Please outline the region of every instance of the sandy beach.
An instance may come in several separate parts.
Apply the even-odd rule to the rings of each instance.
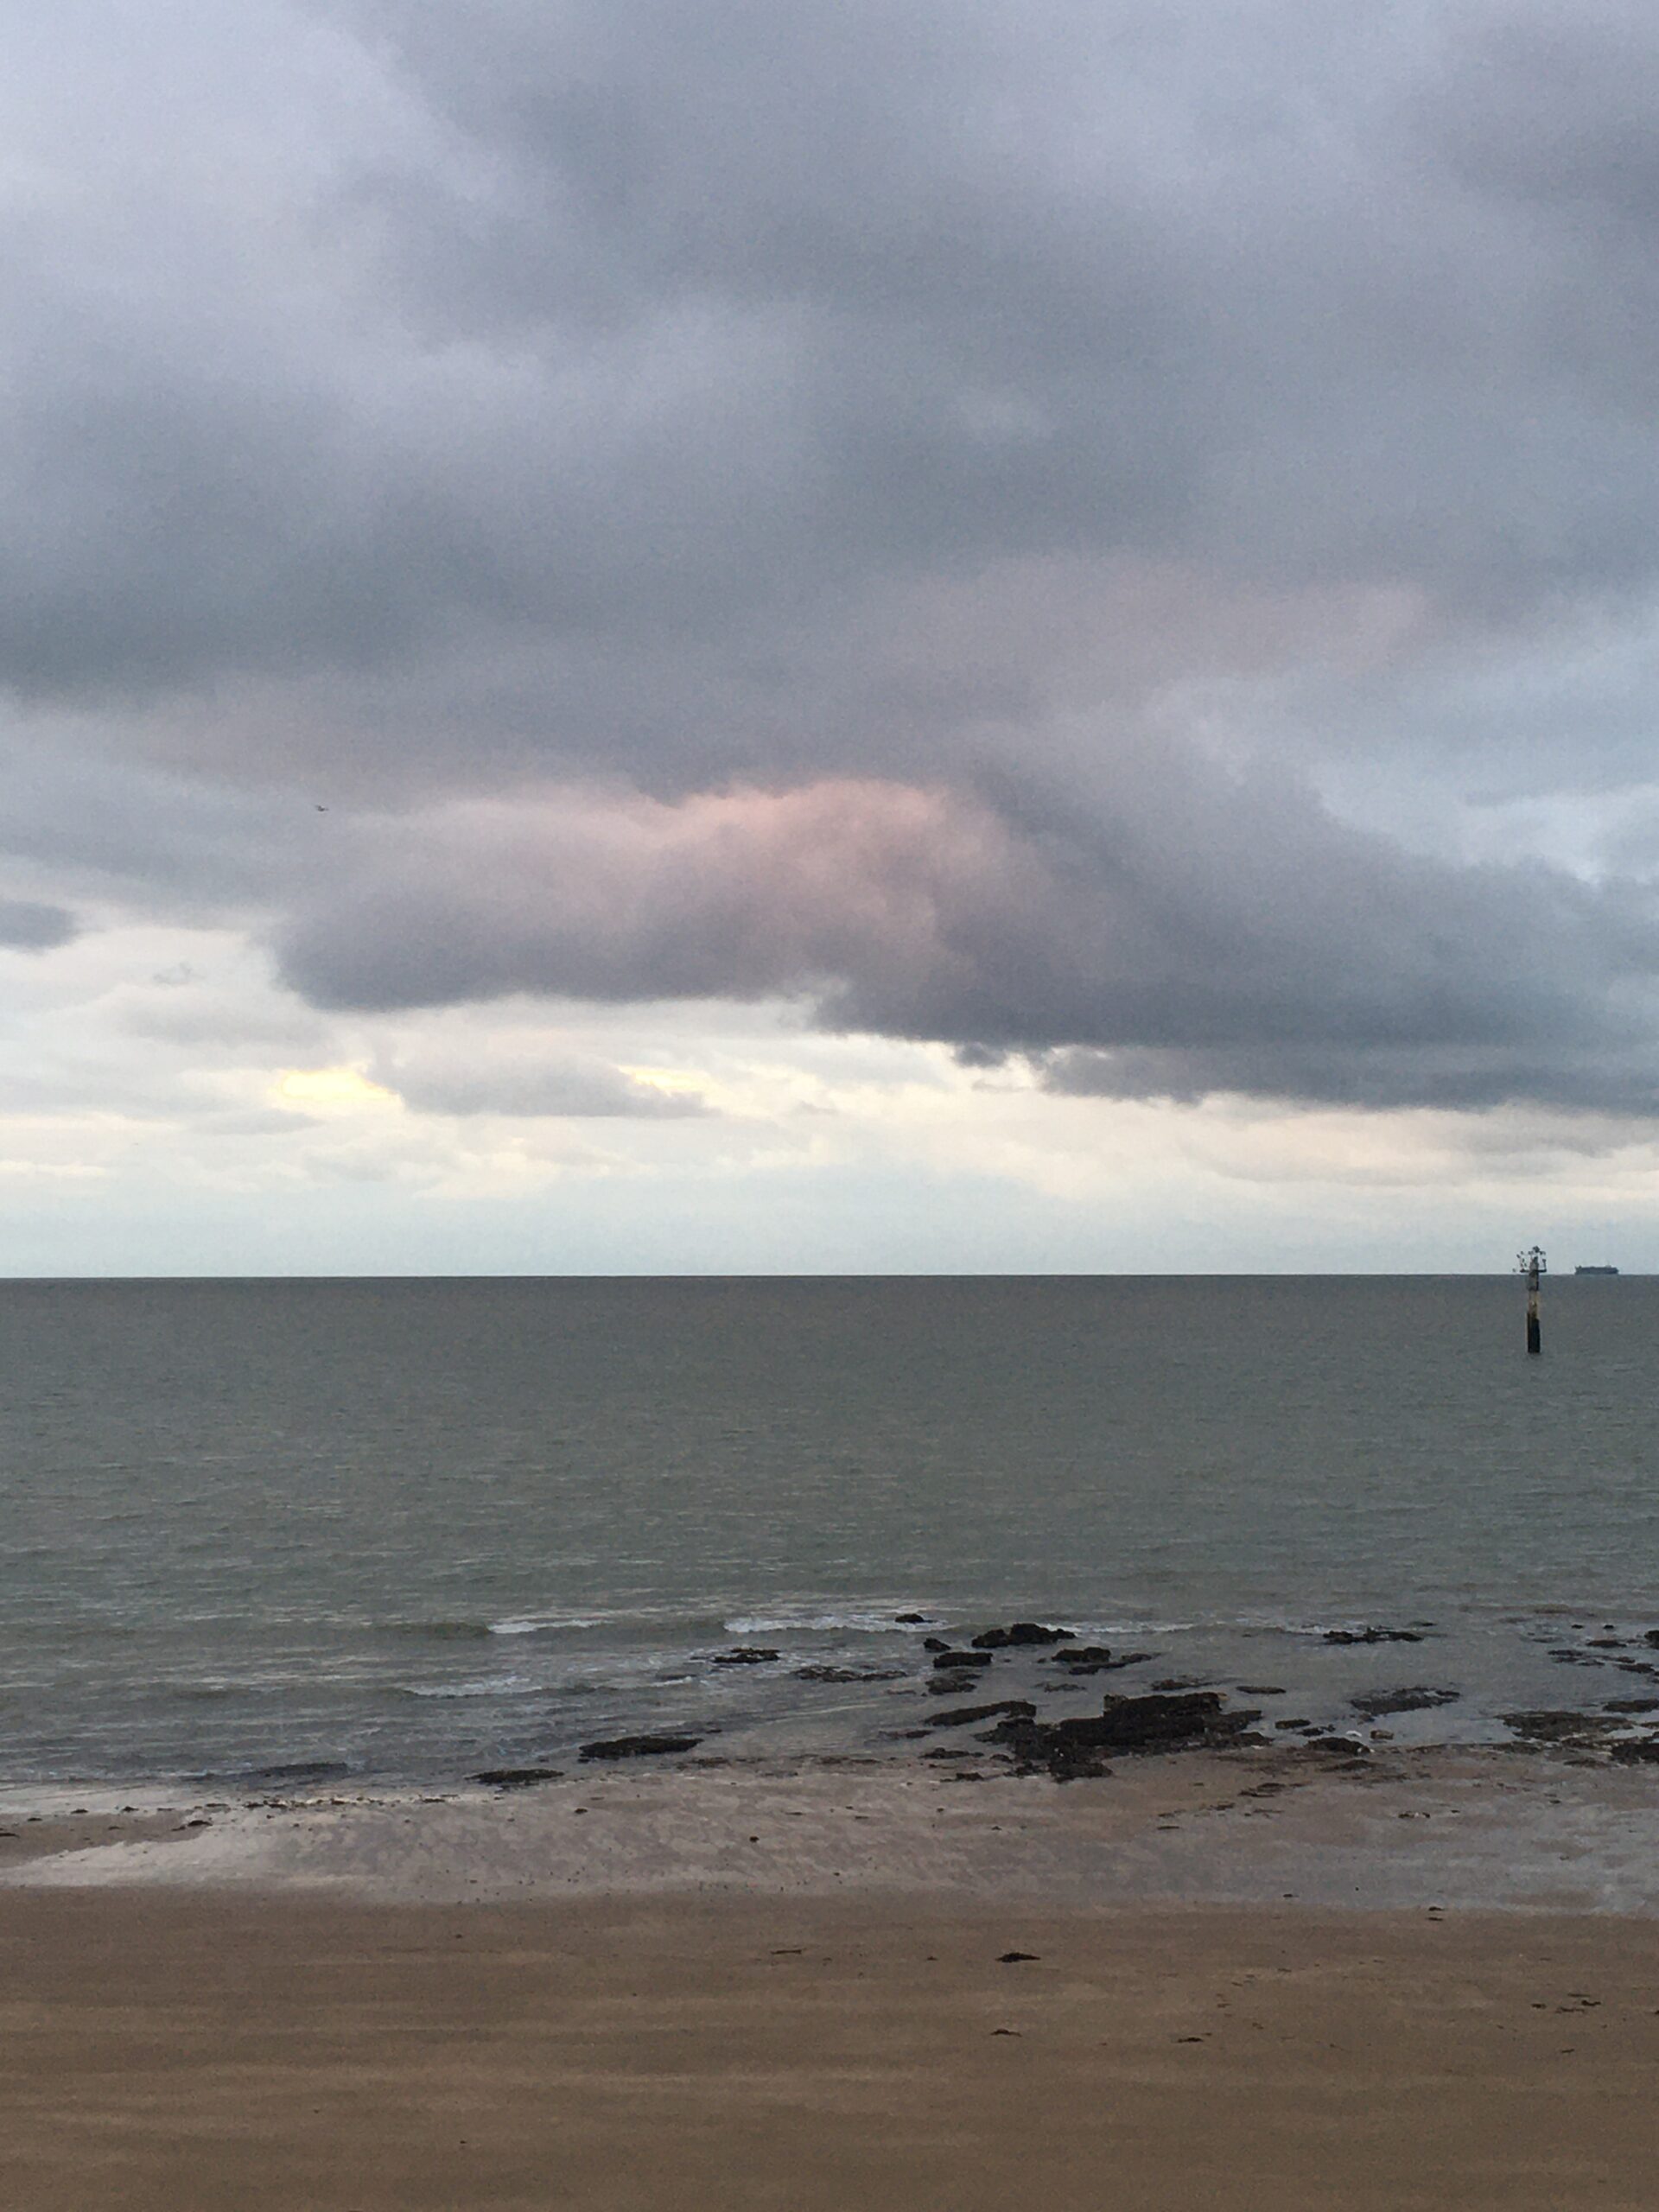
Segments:
[[[1621,1920],[1131,1909],[1089,1913],[822,1900],[707,1904],[642,1898],[467,1910],[78,1891],[9,1896],[3,1910],[7,2063],[0,2101],[0,2199],[34,2212],[191,2212],[576,2207],[770,2212],[988,2212],[1017,2204],[1324,2212],[1335,2208],[1651,2206],[1652,2071],[1659,2058],[1654,1931]]]
[[[977,2212],[1020,2202],[1065,2208],[1547,2208],[1652,2205],[1651,2079],[1659,2057],[1659,1925],[1648,1885],[1655,1811],[1651,1776],[1535,1756],[1394,1759],[1344,1774],[1282,1752],[1130,1761],[1111,1779],[1059,1787],[1042,1778],[959,1783],[913,1767],[584,1775],[516,1792],[7,1812],[0,1878],[6,2065],[0,2081],[0,2202],[42,2212],[467,2207]]]

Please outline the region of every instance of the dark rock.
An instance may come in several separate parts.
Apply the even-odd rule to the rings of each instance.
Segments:
[[[1240,1683],[1237,1687],[1240,1694],[1249,1696],[1281,1696],[1288,1694],[1281,1686],[1248,1685]]]
[[[1039,1955],[1030,1954],[1017,1950],[1012,1950],[999,1956],[998,1963],[1033,1962],[1039,1962]]]
[[[701,1736],[647,1733],[588,1743],[581,1748],[580,1757],[583,1761],[619,1759],[634,1757],[677,1753],[693,1750],[702,1739]]]
[[[1413,1687],[1356,1696],[1350,1700],[1353,1708],[1365,1717],[1374,1719],[1401,1713],[1432,1709],[1459,1700],[1459,1693],[1452,1689],[1422,1687]]]
[[[944,1653],[950,1648],[944,1639],[936,1637],[930,1637],[924,1639],[922,1647],[925,1650],[934,1653]]]
[[[529,1787],[562,1778],[563,1771],[543,1765],[517,1768],[499,1768],[482,1770],[471,1777],[474,1782],[503,1789]]]
[[[1649,1646],[1659,1648],[1659,1629],[1654,1629],[1645,1632],[1643,1638],[1644,1643]]]
[[[1002,1721],[984,1740],[1002,1743],[1025,1770],[1046,1770],[1058,1781],[1109,1770],[1101,1764],[1108,1753],[1152,1751],[1236,1744],[1261,1714],[1249,1708],[1229,1713],[1219,1693],[1201,1691],[1177,1694],[1108,1698],[1101,1715],[1046,1723],[1015,1719]]]
[[[932,1717],[926,1724],[929,1730],[957,1726],[1002,1715],[1029,1719],[1035,1716],[1035,1706],[1029,1700],[1013,1699],[950,1708]]]
[[[1614,1744],[1611,1748],[1611,1756],[1616,1761],[1622,1764],[1659,1763],[1659,1737],[1649,1737]]]
[[[1009,1719],[987,1732],[979,1740],[999,1746],[1011,1756],[1017,1774],[1046,1773],[1057,1783],[1077,1779],[1109,1777],[1113,1771],[1105,1748],[1075,1732],[1080,1727],[1087,1729],[1090,1722],[1046,1724]]]
[[[1659,1710],[1659,1700],[1649,1698],[1608,1700],[1603,1708],[1605,1712],[1615,1713],[1640,1714]]]
[[[1356,1630],[1335,1629],[1325,1631],[1323,1639],[1328,1645],[1365,1645],[1389,1643],[1421,1643],[1424,1638],[1420,1631],[1369,1626]]]
[[[980,1650],[994,1650],[1010,1647],[1050,1645],[1074,1639],[1074,1632],[1060,1628],[1051,1627],[1031,1622],[1016,1622],[1006,1628],[995,1628],[971,1637],[972,1646]]]
[[[904,1670],[900,1669],[867,1669],[827,1664],[812,1664],[794,1670],[792,1678],[803,1681],[838,1684],[892,1681],[903,1678]]]
[[[1112,1660],[1112,1653],[1109,1647],[1079,1644],[1071,1650],[1059,1650],[1052,1654],[1048,1663],[1066,1666],[1108,1662]]]
[[[952,1649],[947,1647],[940,1647],[935,1654],[931,1663],[936,1669],[976,1669],[990,1666],[993,1656],[988,1651]]]
[[[1586,1648],[1592,1649],[1619,1649],[1624,1648],[1624,1639],[1617,1637],[1604,1637],[1587,1639]]]
[[[926,1678],[926,1689],[933,1695],[964,1695],[982,1684],[983,1677],[977,1673],[965,1669],[946,1670]]]
[[[740,1646],[714,1656],[713,1663],[718,1666],[748,1666],[778,1662],[781,1655],[778,1650],[765,1647]]]
[[[1134,1651],[1116,1656],[1103,1647],[1079,1647],[1077,1651],[1055,1653],[1052,1662],[1063,1667],[1071,1674],[1080,1676],[1116,1670],[1149,1662],[1157,1656],[1142,1651]]]
[[[1214,1678],[1178,1677],[1161,1678],[1151,1683],[1150,1688],[1155,1693],[1166,1693],[1179,1692],[1210,1687]]]
[[[902,1625],[925,1625],[931,1617],[925,1614],[914,1611],[901,1613],[893,1617],[896,1624]]]
[[[1107,1698],[1098,1723],[1090,1724],[1104,1732],[1097,1739],[1124,1750],[1235,1733],[1262,1717],[1258,1710],[1246,1709],[1228,1713],[1224,1694],[1211,1689],[1171,1694]]]

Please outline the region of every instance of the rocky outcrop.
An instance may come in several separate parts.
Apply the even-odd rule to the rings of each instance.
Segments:
[[[545,1766],[499,1768],[483,1770],[470,1777],[476,1783],[503,1789],[522,1789],[563,1778],[563,1770]]]
[[[718,1666],[747,1666],[776,1663],[781,1656],[776,1649],[751,1646],[739,1646],[714,1656],[712,1663]]]
[[[936,1650],[931,1663],[936,1670],[959,1669],[964,1671],[990,1666],[993,1656],[988,1651],[952,1649],[947,1647]]]
[[[1108,1756],[1228,1745],[1247,1739],[1246,1732],[1262,1716],[1256,1708],[1230,1711],[1221,1693],[1204,1691],[1174,1694],[1107,1698],[1102,1714],[1048,1723],[1010,1718],[988,1732],[983,1740],[999,1744],[1010,1753],[1020,1772],[1046,1771],[1058,1782],[1109,1772]]]

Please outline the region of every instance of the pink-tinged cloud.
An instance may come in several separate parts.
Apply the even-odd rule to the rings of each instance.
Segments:
[[[899,988],[918,989],[952,962],[951,918],[1020,872],[1020,857],[1003,826],[971,799],[876,780],[830,780],[784,791],[746,789],[696,795],[677,803],[574,795],[456,806],[405,828],[384,828],[363,859],[363,872],[286,940],[287,973],[315,1000],[336,1006],[427,1005],[527,990],[601,1000],[826,994],[879,969]]]
[[[1589,884],[1550,869],[1461,866],[1421,857],[1336,820],[1295,780],[1128,753],[1090,809],[1062,804],[1030,785],[975,792],[865,779],[703,792],[677,801],[556,790],[380,824],[278,947],[286,977],[316,1004],[374,1010],[449,1004],[521,993],[601,1001],[793,997],[823,1027],[945,1041],[969,1051],[1033,1053],[1058,1088],[1184,1096],[1217,1090],[1387,1103],[1482,1103],[1509,1097],[1593,1091],[1602,1106],[1650,1105],[1659,939],[1653,895],[1637,884]]]

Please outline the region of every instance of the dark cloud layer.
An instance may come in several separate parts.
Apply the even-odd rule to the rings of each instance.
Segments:
[[[1643,627],[1659,583],[1659,17],[1620,0],[1484,0],[1358,10],[1306,0],[487,0],[448,10],[415,0],[186,0],[142,26],[110,0],[0,1],[20,63],[3,111],[24,181],[5,202],[9,433],[0,466],[0,679],[47,764],[1,842],[24,863],[245,910],[318,1004],[412,1008],[524,991],[603,999],[796,995],[824,1023],[1035,1054],[1055,1088],[1187,1097],[1215,1088],[1353,1103],[1650,1107],[1659,1022],[1649,861],[1624,850],[1618,874],[1490,865],[1458,849],[1460,747],[1507,756],[1459,688],[1466,662],[1519,671],[1485,694],[1527,730],[1513,765],[1541,793],[1649,776],[1647,677],[1600,738],[1549,685],[1550,639],[1592,620]],[[1443,787],[1445,822],[1414,850],[1330,803],[1328,766],[1360,752]],[[77,796],[121,753],[119,805]]]

